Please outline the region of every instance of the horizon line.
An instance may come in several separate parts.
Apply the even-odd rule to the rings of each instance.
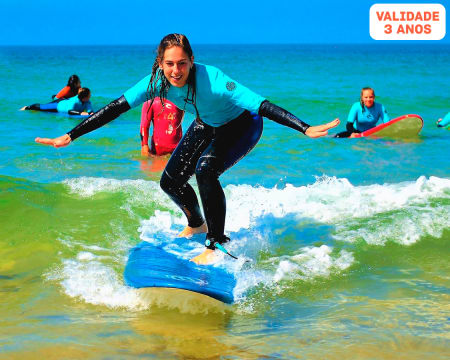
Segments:
[[[192,43],[193,46],[203,45],[214,46],[240,45],[245,46],[272,45],[335,45],[389,45],[406,44],[415,45],[419,44],[424,45],[450,45],[450,42],[442,42],[442,40],[399,40],[393,41],[373,40],[368,42],[331,42],[327,43],[321,42],[313,43],[315,42],[281,43],[196,43]],[[122,43],[100,43],[98,44],[0,44],[0,47],[79,47],[108,46],[157,46],[157,43],[152,44],[150,43],[128,44]]]

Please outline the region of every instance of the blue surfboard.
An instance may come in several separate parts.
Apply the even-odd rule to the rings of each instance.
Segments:
[[[124,272],[124,278],[127,285],[136,288],[153,287],[174,288],[186,290],[206,295],[225,303],[231,304],[234,300],[233,293],[236,283],[235,277],[230,273],[221,268],[210,265],[198,265],[193,262],[179,257],[166,251],[161,246],[156,246],[147,242],[142,242],[130,250],[130,254]]]

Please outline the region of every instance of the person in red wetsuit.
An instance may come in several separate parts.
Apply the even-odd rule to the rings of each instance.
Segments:
[[[69,79],[67,85],[62,89],[55,95],[53,95],[53,99],[56,101],[71,98],[77,95],[78,95],[79,90],[81,87],[81,82],[78,76],[76,75],[71,75]]]
[[[142,108],[141,117],[140,133],[141,137],[141,155],[146,156],[156,155],[158,156],[172,153],[178,144],[182,137],[182,129],[181,124],[184,112],[175,106],[173,103],[166,99],[163,104],[158,96],[153,102],[150,100],[144,103]],[[153,121],[153,134],[151,138],[151,146],[148,145],[149,135],[149,127]]]

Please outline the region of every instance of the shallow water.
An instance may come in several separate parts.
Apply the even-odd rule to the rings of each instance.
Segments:
[[[137,108],[95,132],[84,136],[65,149],[55,149],[34,144],[34,136],[60,136],[80,121],[60,115],[17,111],[22,105],[48,101],[73,72],[93,91],[92,101],[96,109],[120,95],[150,70],[153,47],[52,47],[0,47],[1,110],[0,123],[0,295],[0,358],[172,358],[389,359],[449,358],[449,301],[450,175],[448,157],[449,131],[437,128],[434,121],[448,113],[450,102],[444,91],[449,83],[450,46],[338,46],[194,46],[197,61],[216,65],[227,74],[315,125],[339,116],[343,122],[361,87],[371,84],[392,117],[414,112],[425,118],[421,135],[411,141],[326,138],[311,140],[265,119],[264,135],[254,151],[221,177],[227,198],[227,232],[232,239],[229,249],[243,260],[220,259],[219,266],[236,275],[235,305],[227,306],[181,293],[141,291],[125,286],[122,276],[129,249],[143,240],[168,246],[186,223],[180,212],[160,189],[158,181],[166,160],[140,158],[139,131],[140,112]],[[186,258],[202,250],[202,235],[182,243],[172,244],[171,250]],[[183,123],[186,128],[192,119],[188,115]]]

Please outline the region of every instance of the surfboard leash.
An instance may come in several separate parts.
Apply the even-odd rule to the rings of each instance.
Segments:
[[[218,249],[231,257],[237,260],[238,260],[238,258],[227,251],[220,243],[216,242],[214,242],[214,247]],[[211,241],[208,239],[206,239],[205,244],[207,247],[211,247]]]

